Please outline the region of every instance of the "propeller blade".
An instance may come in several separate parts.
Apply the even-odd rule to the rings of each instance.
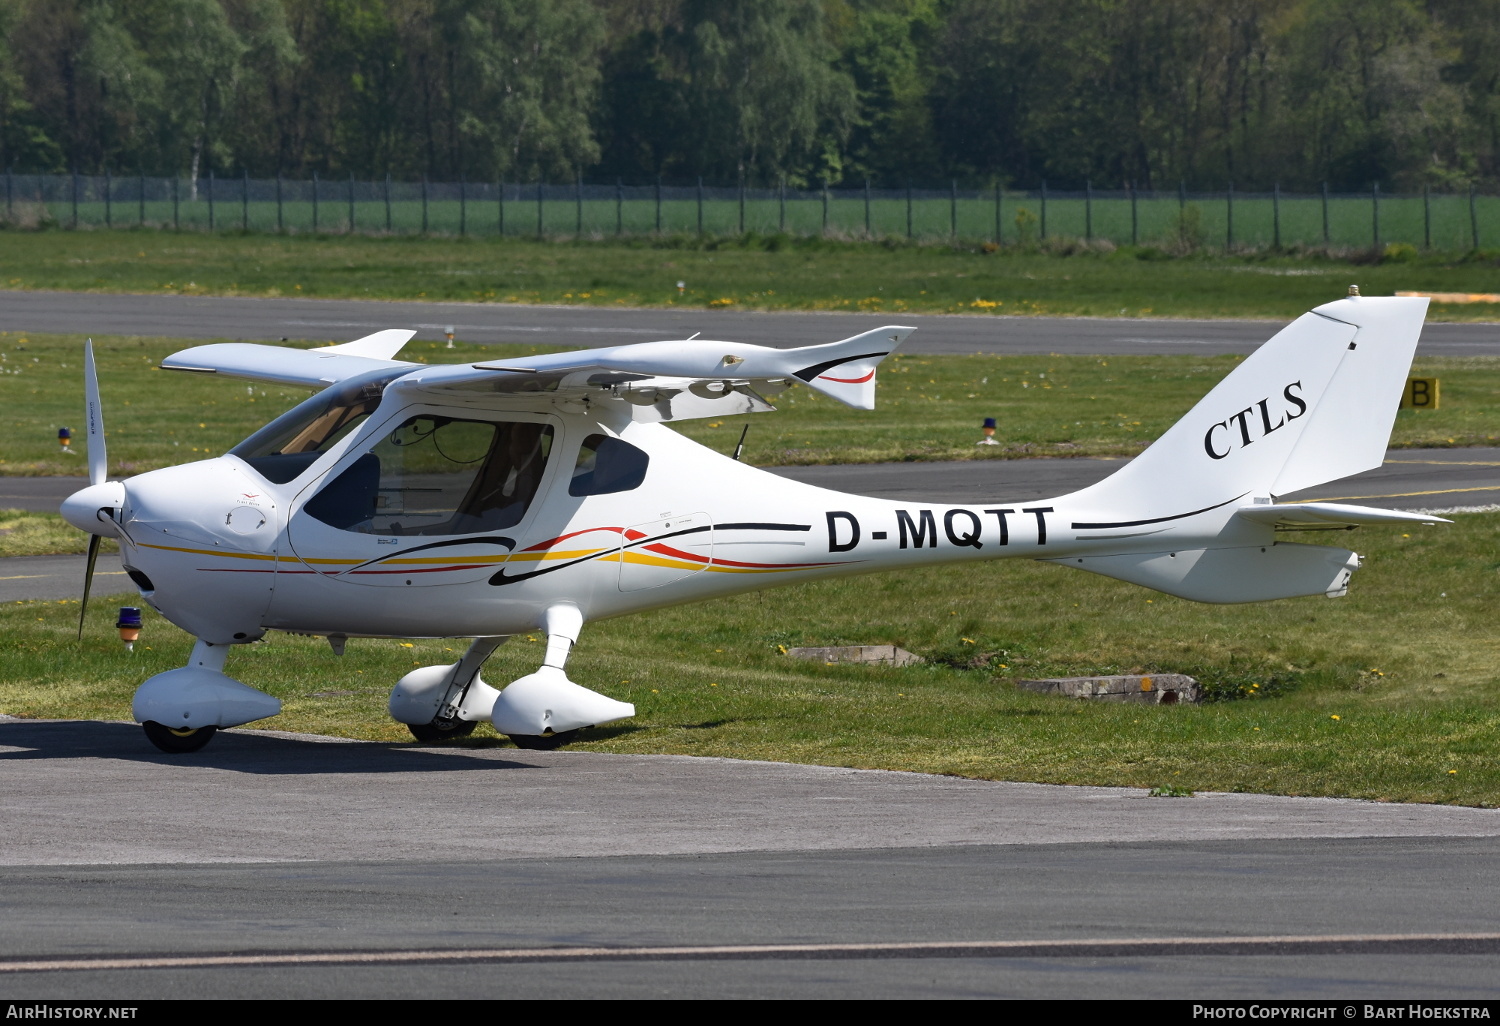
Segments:
[[[107,475],[107,458],[98,381],[91,339],[86,342],[84,358],[85,366],[87,441],[90,485],[97,485],[105,482]]]
[[[102,539],[101,535],[91,535],[87,553],[87,557],[83,596],[81,602],[78,635],[79,640],[82,640],[85,616],[88,604],[97,557]]]

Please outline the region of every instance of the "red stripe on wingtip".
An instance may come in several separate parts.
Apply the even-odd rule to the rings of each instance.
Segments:
[[[876,371],[873,369],[862,377],[854,379],[843,379],[830,377],[826,375],[820,375],[818,380],[826,380],[839,383],[863,383],[872,379],[875,375]]]

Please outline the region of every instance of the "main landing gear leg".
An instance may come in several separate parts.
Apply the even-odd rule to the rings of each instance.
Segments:
[[[477,637],[457,664],[423,667],[407,675],[397,685],[391,696],[390,709],[393,718],[405,723],[418,741],[433,742],[463,737],[471,734],[478,721],[488,718],[499,692],[485,684],[478,672],[494,650],[509,640],[508,636]]]
[[[575,739],[580,729],[635,715],[634,707],[581,687],[567,678],[564,668],[571,649],[576,642],[583,623],[582,612],[572,603],[561,603],[548,608],[542,617],[542,627],[547,635],[547,647],[542,666],[538,671],[514,682],[502,692],[493,707],[491,718],[497,730],[507,735],[518,747],[528,749],[554,749]]]

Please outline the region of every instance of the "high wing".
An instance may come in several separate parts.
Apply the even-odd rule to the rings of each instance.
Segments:
[[[421,366],[392,358],[417,332],[409,330],[387,329],[351,342],[309,350],[249,343],[224,343],[195,347],[167,356],[160,365],[165,369],[217,374],[287,385],[322,388],[349,377],[382,367]]]
[[[352,343],[312,350],[238,343],[201,346],[164,359],[162,367],[318,387],[382,366],[414,368],[390,386],[404,390],[459,393],[470,399],[535,398],[541,392],[553,398],[623,403],[637,421],[679,420],[773,410],[767,398],[801,382],[856,409],[874,408],[876,366],[914,331],[914,327],[886,326],[831,344],[788,349],[697,339],[655,342],[459,365],[428,366],[390,359],[412,332],[384,331]]]

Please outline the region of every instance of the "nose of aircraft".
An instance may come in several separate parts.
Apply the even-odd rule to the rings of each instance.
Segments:
[[[117,515],[125,501],[125,488],[123,483],[115,481],[91,485],[76,492],[64,500],[60,508],[61,515],[71,525],[88,533],[101,536],[118,537]]]

